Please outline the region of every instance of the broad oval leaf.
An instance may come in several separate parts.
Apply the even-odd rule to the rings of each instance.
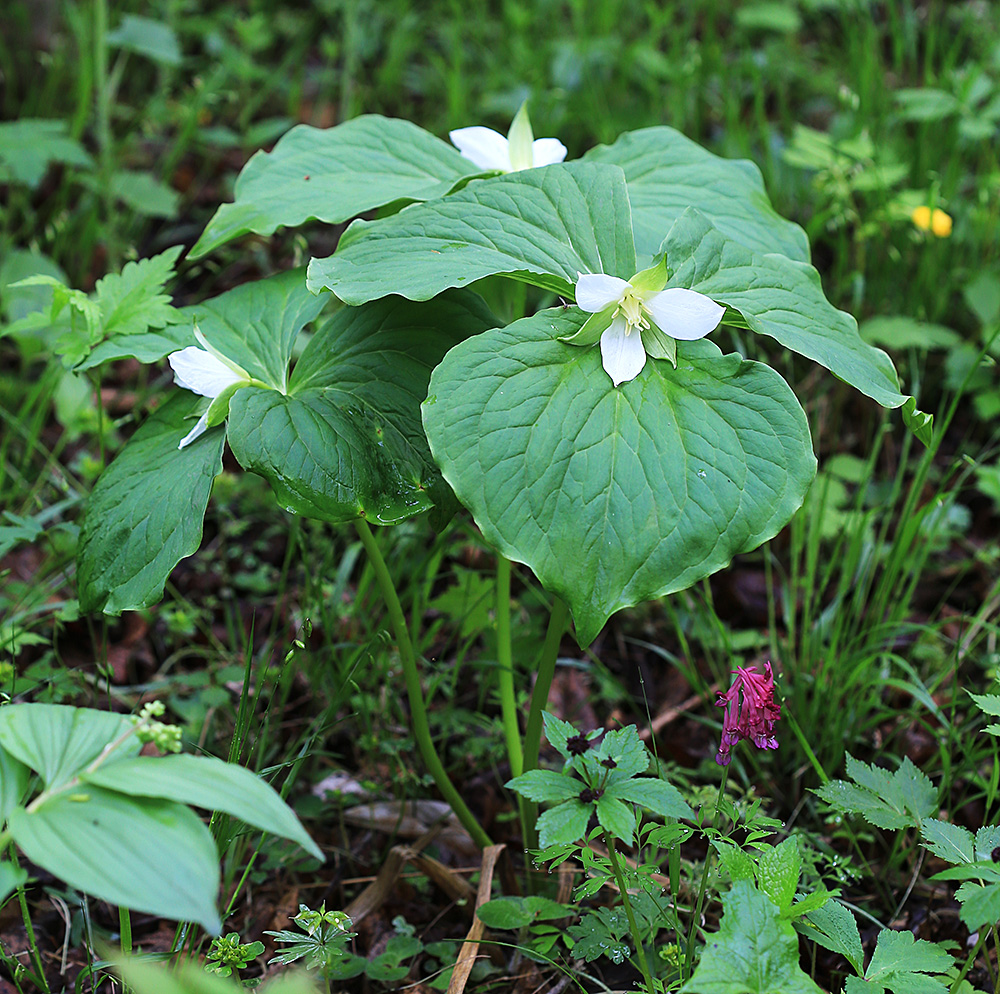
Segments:
[[[191,427],[187,418],[202,400],[185,391],[177,393],[146,421],[102,475],[88,499],[78,550],[77,579],[81,611],[115,615],[149,606],[160,599],[168,575],[181,558],[193,554],[200,546],[205,512],[213,480],[222,468],[223,431],[210,431],[180,451],[177,445]]]
[[[235,203],[220,206],[189,255],[194,259],[249,231],[268,236],[281,226],[296,226],[313,219],[337,224],[370,210],[393,203],[419,201],[444,196],[460,182],[482,172],[448,144],[408,121],[367,114],[326,130],[299,124],[282,137],[271,152],[256,152],[235,181]]]
[[[189,323],[186,344],[196,344],[191,329],[195,322],[210,344],[252,376],[276,390],[283,391],[287,388],[289,365],[295,340],[302,329],[316,318],[329,301],[311,294],[306,288],[304,270],[300,268],[280,273],[266,279],[243,284],[216,297],[182,310]]]
[[[396,297],[337,312],[312,338],[292,374],[287,395],[269,390],[242,388],[231,401],[227,440],[242,466],[267,478],[281,504],[289,511],[336,523],[363,517],[389,525],[435,506],[454,502],[429,453],[420,418],[420,402],[425,398],[430,373],[448,349],[467,336],[478,334],[498,323],[480,298],[466,290],[443,295],[432,303],[415,303]]]
[[[635,255],[628,198],[622,171],[616,166],[576,162],[549,166],[478,181],[446,199],[415,205],[394,216],[373,222],[355,222],[344,235],[335,255],[310,261],[307,281],[314,292],[328,288],[348,304],[358,304],[394,293],[416,300],[427,300],[446,288],[467,285],[486,276],[505,274],[571,297],[579,273],[603,273],[629,279],[635,272]]]
[[[886,353],[862,341],[855,318],[835,308],[824,296],[818,272],[812,267],[777,254],[759,254],[728,238],[696,210],[685,211],[668,233],[662,247],[672,274],[667,285],[694,289],[740,312],[752,332],[767,335],[793,351],[815,361],[886,408],[898,407],[908,400],[900,391],[895,369]]]
[[[690,206],[702,211],[722,233],[756,252],[777,252],[806,263],[809,259],[808,238],[799,226],[781,217],[769,203],[759,169],[751,161],[720,158],[670,127],[659,126],[622,134],[611,146],[598,146],[583,155],[583,161],[617,164],[624,170],[631,203],[636,249],[640,256],[655,256],[669,227]]]
[[[612,612],[681,589],[725,566],[736,553],[752,549],[777,533],[802,503],[816,468],[805,414],[785,381],[769,367],[722,354],[710,341],[678,343],[678,368],[650,359],[640,376],[616,389],[602,368],[599,348],[577,348],[558,340],[577,331],[586,316],[577,309],[551,309],[466,341],[450,351],[432,377],[422,416],[432,451],[449,483],[487,537],[506,556],[530,566],[543,584],[570,604],[580,644],[590,644]]]
[[[115,904],[156,915],[200,922],[209,932],[218,933],[222,926],[215,907],[219,883],[218,857],[212,837],[200,819],[184,804],[153,798],[135,799],[94,785],[81,785],[79,792],[60,792],[32,810],[16,809],[9,820],[13,839],[32,861],[79,890]]]
[[[109,767],[100,767],[82,777],[83,781],[137,797],[156,797],[227,813],[267,832],[295,841],[319,860],[324,861],[322,852],[305,831],[292,811],[269,784],[243,767],[206,756],[173,755],[162,757],[138,757],[118,762]]]
[[[71,779],[101,755],[106,747],[132,730],[133,726],[127,717],[116,713],[64,705],[37,703],[24,703],[0,707],[0,747],[17,760],[39,773],[47,790],[57,788]],[[141,744],[131,735],[115,749],[114,756],[118,762],[138,752]],[[5,765],[4,770],[4,801],[8,802]]]

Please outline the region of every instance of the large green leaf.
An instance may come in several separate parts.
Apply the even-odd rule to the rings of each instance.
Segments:
[[[776,213],[768,200],[759,169],[750,161],[725,159],[714,155],[670,127],[652,127],[621,135],[611,146],[598,146],[584,155],[583,161],[611,163],[624,169],[632,208],[636,247],[640,256],[655,256],[666,232],[688,206],[702,211],[722,233],[758,253],[777,252],[801,261],[809,261],[809,243],[803,230]]]
[[[190,253],[194,259],[247,232],[270,235],[280,226],[296,226],[313,219],[336,224],[383,205],[425,200],[445,195],[460,182],[482,172],[450,145],[409,122],[367,114],[326,130],[298,125],[281,138],[270,153],[258,152],[251,158],[236,181],[234,203],[221,206]]]
[[[148,606],[160,598],[169,573],[181,558],[196,552],[201,540],[204,515],[214,477],[220,472],[224,432],[210,431],[180,451],[177,445],[191,426],[186,419],[202,400],[185,391],[174,395],[142,426],[103,474],[89,497],[80,537],[77,577],[81,609],[86,612],[102,611],[114,615]]]
[[[212,810],[223,811],[267,832],[295,841],[320,860],[324,859],[321,851],[304,830],[292,811],[271,786],[245,768],[209,757],[186,755],[174,755],[162,757],[137,757],[119,762],[107,767],[102,766],[84,776],[83,781],[133,796],[163,798]]]
[[[126,716],[115,713],[55,704],[26,703],[0,707],[0,746],[11,756],[40,774],[46,789],[53,789],[67,782],[102,753],[105,747],[130,731],[133,727]],[[116,762],[121,761],[137,752],[141,744],[131,736],[115,750]]]
[[[885,407],[899,407],[908,399],[900,391],[896,372],[888,355],[861,340],[855,318],[833,307],[824,296],[818,273],[813,267],[777,254],[759,254],[728,238],[696,210],[687,210],[673,225],[662,246],[671,275],[667,285],[694,289],[740,312],[751,331],[772,337],[791,350],[815,361]]]
[[[635,273],[635,256],[628,199],[623,174],[617,166],[569,162],[478,181],[446,199],[413,206],[397,215],[374,222],[356,221],[343,236],[337,252],[327,259],[312,259],[307,277],[311,290],[329,289],[346,302],[353,305],[394,293],[423,301],[450,287],[462,286],[489,275],[506,274],[571,297],[579,272],[605,273],[628,279]]]
[[[692,978],[681,990],[681,994],[821,994],[821,990],[799,966],[799,943],[791,924],[781,919],[779,908],[747,880],[735,882],[729,893],[722,898],[724,912],[717,934],[708,937],[700,962]]]
[[[246,283],[216,297],[186,308],[182,312],[188,321],[188,344],[195,344],[191,329],[195,322],[210,344],[244,369],[253,377],[279,391],[286,390],[293,344],[302,328],[316,318],[329,300],[310,293],[305,286],[304,269],[293,269],[263,280]]]
[[[29,767],[16,758],[4,748],[0,747],[0,827],[5,822],[11,810],[21,803],[25,794],[31,774]]]
[[[28,871],[5,861],[0,861],[0,904],[6,901],[11,893],[26,882],[28,878]]]
[[[200,819],[184,804],[153,798],[136,799],[96,786],[83,784],[78,792],[61,792],[29,811],[19,808],[12,813],[9,825],[15,842],[32,861],[75,888],[112,903],[155,915],[200,922],[209,932],[219,932],[222,926],[215,907],[219,883],[218,857],[212,837]]]
[[[468,291],[455,291],[428,303],[415,303],[394,297],[338,312],[315,334],[293,371],[287,394],[249,387],[238,391],[231,404],[227,440],[242,465],[268,479],[280,503],[290,511],[337,523],[362,517],[388,525],[452,499],[429,453],[420,418],[419,404],[425,398],[430,373],[446,351],[462,339],[493,327],[497,321],[478,297]]]
[[[467,340],[449,352],[432,376],[422,415],[432,452],[459,499],[471,510],[484,535],[508,557],[529,565],[547,588],[565,598],[572,610],[580,643],[589,644],[611,613],[649,598],[679,590],[725,566],[735,553],[752,549],[777,533],[800,505],[816,470],[806,418],[788,385],[769,367],[722,354],[711,342],[678,343],[678,366],[652,359],[637,378],[616,389],[602,368],[599,348],[576,348],[558,340],[577,331],[586,316],[580,310],[555,308]]]

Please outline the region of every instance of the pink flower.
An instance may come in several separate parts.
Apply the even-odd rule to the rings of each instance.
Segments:
[[[774,702],[774,685],[771,665],[769,661],[765,664],[763,675],[757,673],[755,664],[745,668],[740,666],[734,672],[735,678],[728,692],[719,695],[716,705],[726,708],[720,747],[715,761],[724,767],[730,764],[730,750],[741,739],[749,739],[759,748],[776,749],[778,744],[774,731],[774,725],[780,717],[780,705]]]

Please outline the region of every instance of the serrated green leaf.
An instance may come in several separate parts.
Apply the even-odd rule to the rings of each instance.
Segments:
[[[977,858],[975,840],[971,832],[966,828],[935,819],[925,818],[921,823],[921,833],[926,847],[934,854],[951,863],[972,863]]]
[[[664,780],[651,778],[636,778],[617,783],[608,788],[607,793],[621,800],[640,805],[663,817],[686,818],[694,818],[693,811],[676,788]]]
[[[981,695],[967,692],[979,708],[986,714],[995,717],[1000,717],[1000,695],[988,694],[990,695]]]
[[[992,860],[993,850],[1000,845],[1000,825],[982,826],[977,830],[975,838],[975,860]]]
[[[616,389],[602,368],[599,348],[579,348],[560,342],[583,324],[583,311],[551,309],[468,340],[453,348],[434,372],[422,411],[428,440],[441,471],[486,536],[507,557],[530,566],[544,586],[570,604],[580,644],[589,645],[612,612],[685,587],[727,564],[735,553],[752,549],[779,531],[801,504],[816,469],[807,422],[789,386],[769,367],[722,354],[708,341],[678,343],[678,369],[651,359],[638,377]]]
[[[337,312],[312,338],[291,376],[287,394],[251,387],[240,389],[231,404],[227,433],[234,454],[243,467],[266,477],[282,506],[293,512],[336,523],[362,518],[388,525],[437,506],[448,508],[453,500],[432,459],[420,419],[420,404],[425,396],[431,371],[448,349],[468,335],[475,335],[497,323],[479,297],[461,290],[424,305],[395,298]]]
[[[821,990],[799,966],[798,940],[791,925],[781,919],[778,906],[746,880],[736,882],[722,900],[724,912],[717,934],[707,937],[702,957],[692,978],[681,990],[681,994],[822,994]]]
[[[578,796],[583,788],[581,782],[571,776],[553,771],[536,769],[527,772],[508,781],[505,786],[531,801],[540,802],[564,801]]]
[[[857,923],[851,911],[836,900],[831,900],[820,908],[807,912],[804,921],[797,926],[797,930],[811,940],[828,949],[844,956],[859,974],[863,972],[864,962],[864,955]]]
[[[93,160],[78,141],[68,136],[68,123],[63,120],[21,118],[15,121],[0,122],[0,182],[11,180],[36,188],[43,178],[50,163],[56,162],[87,168],[93,168]]]
[[[173,919],[197,921],[210,932],[218,933],[222,926],[215,907],[219,883],[219,865],[214,841],[205,825],[186,805],[147,797],[140,802],[119,793],[90,785],[76,793],[64,792],[51,797],[30,812],[16,808],[8,822],[15,842],[32,861],[77,889],[114,904]]]
[[[487,927],[502,929],[517,929],[537,921],[556,920],[566,918],[571,911],[565,905],[547,898],[536,896],[521,897],[507,896],[486,902],[476,910],[476,914]]]
[[[671,225],[689,206],[700,210],[726,236],[756,252],[775,252],[806,262],[810,259],[808,241],[802,228],[778,216],[768,200],[758,166],[746,160],[728,160],[712,154],[671,127],[654,127],[623,134],[611,145],[595,147],[584,155],[582,161],[612,163],[624,169],[632,210],[636,249],[640,256],[654,257]]]
[[[758,880],[761,890],[783,911],[789,909],[795,897],[800,875],[802,860],[797,838],[793,836],[784,840],[776,846],[768,846],[761,850],[758,859]]]
[[[928,817],[936,808],[937,794],[929,779],[906,757],[895,772],[861,762],[847,753],[846,761],[847,771],[858,786],[839,780],[832,781],[815,791],[838,810],[859,815],[871,824],[884,829],[919,828],[923,819]]]
[[[26,703],[3,706],[0,710],[0,746],[19,761],[39,773],[46,788],[51,789],[61,786],[96,759],[109,744],[126,735],[134,727],[126,716],[115,713],[56,704]],[[115,750],[114,757],[116,763],[133,755],[141,748],[138,740],[130,736]]]
[[[129,356],[148,357],[151,340],[146,337],[151,329],[161,329],[182,320],[180,312],[172,306],[170,296],[163,292],[164,284],[174,275],[174,266],[183,247],[175,246],[154,257],[127,263],[121,273],[110,273],[97,282],[93,299],[100,311],[100,336],[86,343],[71,331],[57,342],[57,349],[63,353],[64,362],[78,371],[83,371],[110,360]],[[172,336],[166,335],[165,341],[173,341]]]
[[[441,197],[465,180],[482,172],[451,146],[408,121],[367,114],[326,130],[299,124],[280,139],[270,153],[258,152],[250,159],[235,183],[235,203],[221,206],[189,255],[195,259],[248,232],[269,236],[280,226],[297,226],[312,219],[337,224],[378,207]]]
[[[568,740],[578,734],[577,729],[568,722],[562,720],[546,711],[542,714],[544,733],[547,741],[563,758],[568,760],[570,756],[567,746]]]
[[[727,238],[704,216],[689,208],[673,226],[662,244],[672,274],[667,286],[694,289],[739,312],[752,332],[769,336],[791,350],[813,360],[882,405],[894,408],[903,405],[908,398],[900,392],[896,372],[887,354],[861,341],[854,317],[833,307],[824,296],[819,275],[813,267],[777,254],[757,253]]]
[[[629,725],[622,728],[608,731],[605,735],[595,754],[600,760],[613,760],[615,775],[628,777],[646,772],[649,767],[651,759],[649,751],[640,738],[635,725]]]
[[[985,885],[971,881],[966,881],[956,890],[955,897],[961,903],[960,918],[970,931],[975,931],[982,927],[991,926],[1000,921],[1000,884],[996,883]]]
[[[577,800],[571,800],[546,810],[539,816],[536,826],[539,836],[539,844],[542,849],[555,844],[577,842],[586,835],[588,824],[595,807]]]
[[[755,881],[755,867],[753,861],[747,853],[738,846],[725,840],[717,839],[711,841],[718,854],[721,867],[733,882],[740,880]]]
[[[214,477],[222,470],[223,431],[210,431],[180,451],[177,445],[188,429],[186,418],[201,401],[185,391],[176,393],[141,427],[99,479],[89,497],[79,540],[77,579],[81,611],[114,614],[149,606],[160,598],[169,573],[181,558],[196,552],[201,540],[204,515]]]
[[[394,293],[416,300],[426,300],[448,288],[462,286],[487,276],[504,274],[572,298],[579,273],[605,273],[627,279],[635,273],[635,256],[628,199],[622,170],[614,166],[569,162],[477,181],[445,199],[415,205],[397,215],[373,222],[355,222],[345,234],[334,256],[310,261],[307,283],[314,292],[328,288],[348,304],[358,304]]]
[[[608,791],[606,791],[597,799],[596,806],[597,819],[602,828],[613,836],[628,845],[633,845],[636,822],[632,808],[621,802]]]
[[[943,974],[953,965],[954,959],[940,945],[924,940],[918,940],[908,931],[896,931],[884,929],[878,935],[875,952],[865,974],[866,981],[884,986],[896,994],[946,994],[949,985],[924,974]]]
[[[137,797],[156,797],[217,811],[223,811],[269,833],[293,840],[322,862],[325,856],[305,831],[292,811],[271,786],[245,768],[206,756],[172,755],[161,757],[137,757],[101,767],[83,776],[83,781]]]

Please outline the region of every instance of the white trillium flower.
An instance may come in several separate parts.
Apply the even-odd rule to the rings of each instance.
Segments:
[[[168,361],[174,373],[175,383],[202,396],[212,398],[212,402],[189,433],[180,442],[177,448],[182,449],[199,437],[209,428],[223,422],[228,413],[229,401],[237,389],[255,382],[246,371],[224,356],[211,346],[196,326],[193,333],[204,348],[190,346],[169,355]]]
[[[636,377],[644,367],[647,355],[670,360],[676,367],[676,340],[691,341],[705,337],[720,324],[725,308],[699,292],[682,288],[665,288],[666,266],[664,256],[656,266],[638,273],[629,280],[603,274],[578,274],[576,301],[580,308],[593,314],[576,335],[568,339],[575,344],[592,344],[599,332],[603,367],[611,378],[615,387]]]
[[[507,137],[487,127],[477,126],[453,130],[449,134],[450,139],[463,156],[484,170],[495,170],[506,173],[562,162],[566,158],[567,148],[556,138],[534,139],[525,104],[522,104],[514,118]]]

